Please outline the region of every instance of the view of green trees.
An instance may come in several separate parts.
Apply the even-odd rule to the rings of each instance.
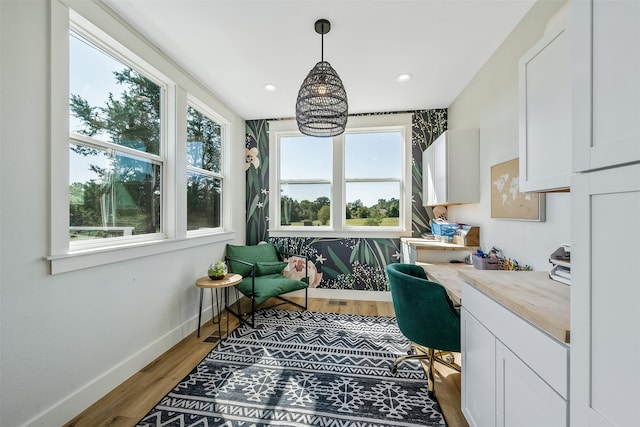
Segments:
[[[88,159],[89,169],[97,178],[82,182],[70,182],[70,226],[75,227],[133,227],[133,234],[153,233],[160,231],[160,209],[161,167],[148,160],[112,150],[71,142],[70,151]],[[70,113],[80,121],[80,127],[71,130],[76,133],[145,153],[160,154],[160,87],[128,67],[121,71],[114,72],[115,81],[124,88],[118,99],[110,92],[104,106],[92,106],[87,100],[76,94],[70,94]],[[92,237],[111,237],[108,231],[96,231],[88,234]],[[80,233],[71,237],[81,237]]]
[[[69,238],[101,238],[122,235],[122,227],[132,227],[132,235],[161,232],[161,211],[162,165],[144,156],[138,157],[127,150],[109,149],[98,145],[75,140],[70,143],[70,149],[75,158],[84,158],[94,178],[70,183],[70,225],[73,231]],[[70,113],[81,123],[73,132],[140,152],[160,155],[161,87],[128,67],[120,71],[113,71],[115,81],[124,89],[117,99],[111,92],[103,106],[94,106],[77,94],[70,94]],[[190,106],[187,113],[187,160],[189,166],[187,180],[187,229],[194,229],[220,226],[221,179],[201,171],[221,173],[221,131],[220,126]],[[103,230],[92,230],[92,227],[103,227]]]
[[[398,199],[393,198],[389,200],[383,199],[379,199],[376,204],[368,207],[364,205],[360,199],[347,204],[345,215],[347,225],[354,226],[399,226],[400,205]],[[303,225],[328,225],[330,218],[330,199],[327,197],[320,197],[313,201],[303,200],[299,202],[287,196],[281,196],[281,218],[282,225],[290,225],[294,226]]]

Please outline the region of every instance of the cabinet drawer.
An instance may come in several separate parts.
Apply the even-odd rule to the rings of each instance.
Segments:
[[[565,399],[568,399],[568,381],[569,347],[496,302],[464,281],[462,287],[462,305],[475,317],[503,344],[507,347],[560,395]]]

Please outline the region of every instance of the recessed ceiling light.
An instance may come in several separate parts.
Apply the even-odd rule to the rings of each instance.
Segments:
[[[409,81],[412,77],[412,75],[408,73],[402,73],[404,74],[399,74],[397,77],[397,81],[400,82],[405,82]]]
[[[265,84],[264,86],[264,90],[268,92],[272,92],[276,91],[276,86],[272,84]]]

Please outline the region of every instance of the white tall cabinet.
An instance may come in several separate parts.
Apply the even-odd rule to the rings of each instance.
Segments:
[[[519,144],[520,190],[526,192],[541,192],[568,188],[570,184],[571,160],[571,23],[570,8],[566,4],[550,22],[544,36],[519,60]]]
[[[637,426],[640,419],[640,334],[638,330],[640,323],[640,282],[637,265],[639,258],[640,220],[640,2],[636,0],[578,0],[573,2],[573,111],[572,130],[573,170],[580,173],[573,176],[571,185],[572,211],[571,359],[570,368],[570,422],[573,427],[592,426]]]

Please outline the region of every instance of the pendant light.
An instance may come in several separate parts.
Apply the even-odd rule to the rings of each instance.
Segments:
[[[307,75],[300,88],[296,104],[296,118],[299,131],[307,136],[328,137],[339,135],[344,132],[347,122],[348,110],[347,95],[341,80],[337,73],[323,57],[323,38],[330,30],[330,22],[324,18],[315,22],[315,31],[321,35],[321,61],[316,64]]]

